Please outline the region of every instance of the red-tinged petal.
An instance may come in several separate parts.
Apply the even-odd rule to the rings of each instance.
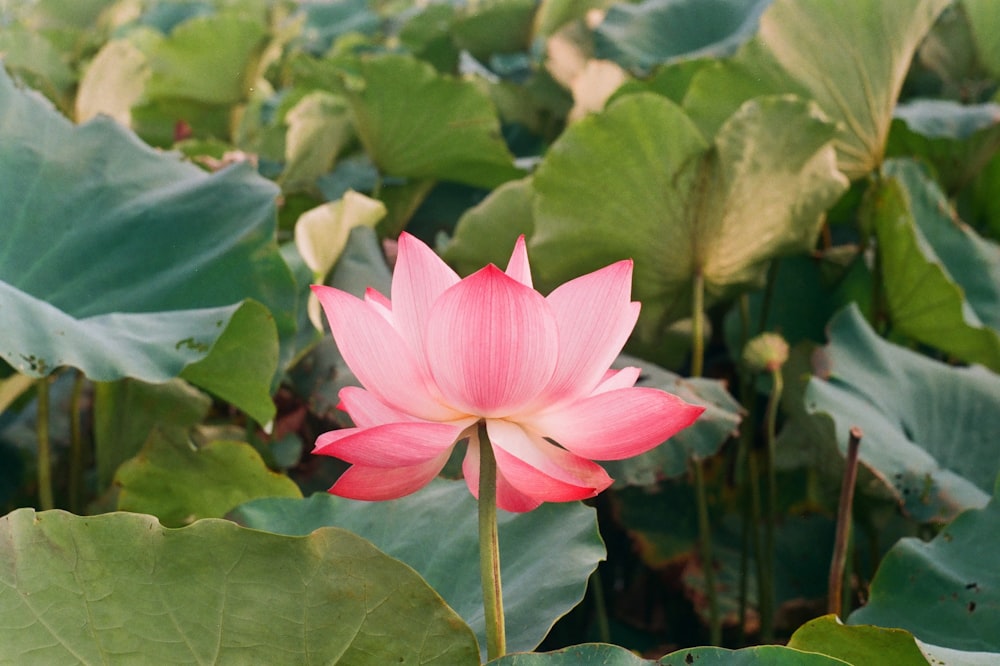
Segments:
[[[337,457],[347,462],[369,467],[390,468],[411,466],[421,464],[451,449],[463,428],[448,424],[421,422],[390,423],[367,428],[352,428],[333,431],[319,435],[312,453]]]
[[[632,261],[620,261],[597,271],[577,278],[558,287],[547,298],[558,325],[560,344],[558,363],[549,384],[540,399],[548,403],[590,395],[623,347],[635,325],[639,314],[639,304],[630,301]]]
[[[705,408],[689,404],[678,397],[657,389],[636,387],[607,391],[549,411],[522,418],[521,423],[538,435],[552,439],[571,452],[592,460],[616,460],[638,455],[657,446],[694,422]]]
[[[446,402],[462,412],[479,416],[500,417],[513,413],[531,402],[548,381],[555,365],[559,345],[555,321],[545,300],[539,293],[510,278],[494,266],[489,265],[448,290],[437,300],[429,321],[426,348],[432,375]]]
[[[498,469],[497,476],[497,507],[503,510],[516,513],[526,512],[538,507],[542,502],[523,493],[512,486]],[[479,494],[479,474],[480,462],[478,440],[478,436],[473,432],[463,463],[463,475],[471,494],[478,500]]]
[[[420,418],[431,420],[449,420],[456,417],[456,412],[440,402],[436,389],[417,361],[412,351],[389,321],[371,305],[345,292],[325,286],[313,286],[313,290],[324,309],[339,351],[362,385],[387,405]]]
[[[399,251],[393,274],[391,290],[392,309],[396,325],[400,333],[417,354],[417,359],[426,371],[426,363],[422,352],[426,335],[427,320],[433,304],[447,289],[460,281],[459,276],[449,267],[426,245],[406,232],[400,235],[398,247]]]
[[[351,499],[374,501],[392,500],[410,494],[422,488],[435,478],[447,462],[450,452],[446,452],[419,465],[389,469],[354,465],[345,472],[329,490],[332,494]]]
[[[612,390],[634,387],[635,382],[639,379],[641,372],[641,368],[631,366],[617,370],[612,370],[608,371],[591,395],[594,395]]]
[[[523,493],[537,500],[553,502],[580,500],[596,496],[600,491],[611,485],[612,480],[601,466],[573,454],[546,441],[539,437],[530,435],[517,425],[509,422],[489,420],[487,426],[499,469],[510,484]]]
[[[524,237],[522,234],[517,240],[513,251],[505,272],[510,277],[530,288],[534,286],[533,285]]]

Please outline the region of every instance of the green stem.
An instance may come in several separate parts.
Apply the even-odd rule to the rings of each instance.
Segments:
[[[600,642],[605,643],[611,643],[611,638],[610,629],[606,605],[606,601],[599,569],[591,575],[590,583],[593,594],[593,600],[595,608],[595,616],[597,627],[597,637]]]
[[[759,315],[758,326],[758,331],[762,332],[767,330],[767,323],[774,295],[777,275],[780,259],[773,259],[768,269],[764,294]]]
[[[704,306],[704,277],[699,269],[694,275],[693,290],[692,351],[691,370],[691,377],[699,377],[703,375],[704,352],[704,338],[702,326],[702,321]]]
[[[783,390],[783,380],[780,368],[771,371],[773,385],[769,398],[766,411],[766,432],[767,454],[765,461],[767,480],[767,498],[763,563],[764,579],[760,581],[761,591],[766,593],[770,608],[762,609],[762,617],[765,610],[769,616],[767,623],[762,620],[762,641],[773,642],[773,618],[775,593],[774,592],[775,538],[777,514],[776,450],[775,450],[777,414]]]
[[[695,489],[698,514],[702,566],[705,582],[705,593],[709,608],[710,645],[721,645],[721,619],[717,596],[713,552],[703,462],[698,457],[692,457],[694,471]],[[702,327],[702,321],[704,309],[704,277],[699,269],[694,276],[692,299],[693,304],[691,376],[698,377],[702,376],[704,360],[704,341]]]
[[[38,443],[37,468],[37,475],[39,490],[39,502],[42,510],[50,510],[54,508],[53,491],[51,473],[51,446],[49,434],[49,377],[42,377],[37,382],[37,405],[36,428]]]
[[[496,498],[497,494],[496,462],[484,420],[479,422],[478,429],[480,460],[479,497],[478,503],[480,564],[487,638],[487,653],[490,661],[506,654],[505,622],[504,618],[500,569]]]
[[[70,452],[69,495],[68,501],[70,510],[74,513],[80,513],[80,491],[82,486],[83,466],[82,462],[83,458],[82,428],[81,423],[81,405],[84,382],[85,377],[82,372],[77,372],[71,394],[70,409],[71,448]]]
[[[844,473],[839,501],[835,541],[828,582],[828,612],[842,616],[843,608],[843,583],[849,545],[854,490],[856,482],[859,449],[862,436],[861,428],[851,427]]]
[[[741,514],[741,546],[738,624],[739,629],[738,644],[742,646],[745,642],[746,619],[749,591],[749,558],[752,542],[754,549],[755,561],[759,561],[759,540],[756,535],[759,517],[753,517],[751,506],[753,486],[749,479],[749,457],[753,443],[754,404],[753,375],[748,372],[740,372],[740,398],[746,413],[741,424],[734,467],[737,495],[744,498]],[[747,293],[742,293],[739,299],[739,313],[741,337],[739,349],[743,349],[749,340],[750,320],[749,297]]]
[[[692,460],[694,470],[697,508],[700,537],[702,569],[704,573],[706,598],[708,602],[709,610],[710,645],[717,646],[721,645],[721,620],[717,596],[711,530],[707,501],[707,495],[704,477],[703,461],[696,458]]]
[[[758,607],[760,618],[760,637],[768,636],[773,637],[774,602],[770,595],[773,590],[763,583],[768,575],[762,550],[760,534],[760,526],[762,522],[762,517],[760,483],[760,475],[757,451],[749,451],[748,462],[750,482],[750,502],[751,520],[753,527],[751,533],[751,544],[756,563]]]

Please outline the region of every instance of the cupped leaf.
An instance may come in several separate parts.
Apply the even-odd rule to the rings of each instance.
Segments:
[[[906,629],[921,641],[950,649],[974,652],[1000,653],[1000,570],[988,564],[995,561],[1000,542],[1000,485],[985,508],[968,510],[960,515],[928,543],[915,538],[905,538],[896,543],[882,561],[871,585],[868,603],[849,616],[849,624],[868,624]]]
[[[220,518],[239,505],[256,498],[267,497],[302,497],[298,487],[288,476],[269,470],[257,451],[247,443],[232,441],[215,441],[199,447],[193,446],[186,437],[171,437],[155,430],[137,456],[121,465],[115,476],[115,482],[119,489],[117,509],[155,515],[168,527],[184,526],[202,518]]]
[[[421,179],[449,180],[475,186],[492,187],[523,175],[513,164],[513,158],[499,134],[499,120],[488,96],[472,83],[455,79],[438,73],[428,64],[409,57],[397,55],[382,55],[363,58],[358,65],[360,78],[350,77],[346,83],[347,96],[353,110],[356,129],[365,149],[384,174]]]
[[[953,194],[973,180],[1000,150],[1000,104],[963,105],[945,100],[917,100],[896,106],[887,149],[887,155],[912,155],[933,165],[937,177],[946,191]]]
[[[269,499],[255,501],[238,508],[232,515],[246,526],[289,534],[306,534],[324,525],[338,526],[364,536],[385,552],[406,562],[422,575],[479,635],[481,645],[486,647],[478,556],[477,505],[463,481],[438,480],[416,494],[392,501],[367,503],[318,494],[303,500]],[[501,512],[498,518],[508,650],[531,650],[541,642],[554,622],[582,599],[589,577],[606,552],[597,530],[595,510],[578,503],[548,503],[529,513],[515,514]]]
[[[839,168],[852,179],[866,175],[881,165],[894,108],[915,51],[942,10],[949,4],[948,0],[857,0],[850,2],[823,0],[803,3],[796,0],[775,0],[761,16],[758,34],[731,61],[702,71],[694,79],[684,105],[703,128],[716,126],[745,100],[757,95],[790,92],[814,99],[826,115],[839,123],[835,141]],[[817,35],[822,37],[823,48],[817,48]]]
[[[886,164],[884,179],[878,183],[864,214],[878,236],[885,296],[893,325],[902,333],[968,362],[980,363],[1000,372],[1000,246],[982,239],[959,221],[941,191],[911,162],[893,161]]]
[[[636,4],[616,3],[609,8],[603,20],[594,30],[595,52],[597,57],[613,60],[626,68],[647,71],[657,65],[684,59],[728,56],[756,32],[760,16],[772,0],[645,0]]]
[[[4,241],[0,249],[1,356],[21,372],[42,377],[61,365],[77,366],[94,380],[107,381],[128,377],[159,383],[186,372],[188,378],[265,422],[273,412],[268,395],[279,357],[275,329],[285,339],[294,331],[295,284],[274,240],[276,188],[242,164],[211,174],[144,146],[131,133],[104,117],[78,127],[71,125],[35,94],[17,89],[8,77],[0,73],[0,200],[11,203],[2,222]]]
[[[329,663],[478,664],[474,635],[436,593],[407,566],[383,554],[361,538],[339,529],[324,529],[305,537],[288,537],[246,529],[224,520],[203,520],[181,529],[165,529],[151,516],[119,513],[83,518],[59,511],[40,512],[22,508],[0,519],[0,660],[21,664],[141,662],[148,663]]]
[[[788,646],[802,651],[819,653],[836,657],[850,664],[891,663],[897,666],[924,666],[928,663],[912,635],[905,630],[866,626],[849,626],[842,624],[835,615],[827,615],[806,623],[797,629],[788,642]]]
[[[871,329],[853,305],[840,313],[829,325],[830,343],[815,361],[821,375],[810,380],[804,399],[809,412],[826,412],[835,422],[837,442],[841,452],[846,453],[850,427],[857,426],[863,431],[859,459],[883,483],[908,514],[921,521],[946,521],[965,508],[984,506],[999,469],[995,434],[1000,431],[1000,377],[981,367],[960,368],[946,365],[882,340]]]
[[[631,485],[650,485],[663,478],[671,478],[685,474],[689,468],[689,461],[692,457],[702,459],[714,455],[730,437],[736,433],[742,418],[742,409],[738,402],[730,395],[722,381],[702,378],[684,378],[653,364],[622,354],[615,363],[614,367],[638,366],[642,372],[636,385],[661,389],[679,396],[690,403],[705,406],[706,410],[693,425],[683,430],[668,441],[646,453],[626,460],[601,462],[616,482]]]
[[[692,286],[698,273],[704,278],[707,305],[761,282],[770,259],[812,248],[825,211],[846,188],[846,181],[836,169],[829,141],[834,129],[809,104],[786,96],[748,101],[721,129],[710,144],[676,105],[657,95],[642,93],[625,96],[609,106],[605,112],[576,123],[554,144],[533,178],[536,195],[534,231],[530,244],[540,283],[550,287],[623,258],[635,259],[634,297],[644,304],[637,331],[641,339],[656,339],[665,324],[690,315]]]

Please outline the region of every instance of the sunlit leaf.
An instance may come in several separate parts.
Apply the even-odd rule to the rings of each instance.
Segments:
[[[808,411],[827,413],[835,423],[837,442],[842,454],[846,452],[850,428],[857,426],[863,431],[859,457],[910,515],[921,521],[946,521],[965,508],[984,506],[1000,467],[996,453],[996,433],[1000,431],[1000,377],[981,367],[961,368],[949,366],[881,340],[867,325],[857,308],[852,306],[839,314],[829,325],[830,342],[816,362],[821,375],[810,380],[805,396]]]
[[[835,142],[839,168],[852,179],[868,174],[881,164],[895,105],[915,51],[949,0],[853,0],[849,2],[826,0],[803,2],[796,0],[774,0],[761,17],[758,35],[745,45],[731,62],[722,62],[697,74],[684,104],[705,132],[717,126],[745,100],[758,95],[792,92],[815,100],[826,115],[838,123]],[[823,48],[817,48],[817,39],[822,39]]]
[[[106,114],[126,127],[131,125],[131,109],[141,98],[150,74],[148,62],[142,50],[127,39],[117,39],[106,43],[87,67],[79,84],[76,97],[75,116],[77,122],[84,122],[100,114]]]
[[[846,187],[846,180],[836,171],[829,141],[833,130],[809,105],[788,97],[761,99],[746,103],[708,143],[679,107],[657,95],[641,93],[624,96],[600,113],[571,126],[552,147],[533,178],[535,193],[535,231],[529,243],[540,284],[551,286],[623,258],[635,260],[634,298],[644,304],[637,331],[640,339],[655,340],[668,323],[690,315],[692,290],[696,273],[704,276],[707,304],[762,283],[768,262],[775,257],[812,248],[824,213]]]
[[[289,191],[312,188],[317,178],[330,171],[338,154],[354,136],[346,104],[341,97],[322,91],[315,91],[303,97],[285,116],[285,122],[288,126],[285,142],[285,167],[280,178],[283,189]]]
[[[83,518],[59,511],[42,512],[22,508],[0,519],[0,659],[18,664],[97,663],[132,661],[144,663],[414,663],[452,666],[477,664],[478,653],[472,632],[410,568],[383,554],[359,537],[338,529],[325,529],[304,537],[288,537],[242,528],[224,520],[203,520],[181,529],[165,529],[151,516],[119,513]]]
[[[865,626],[845,626],[833,615],[827,615],[811,621],[798,628],[789,640],[788,646],[799,650],[834,656],[850,664],[863,664],[883,662],[901,666],[926,666],[927,661],[915,641],[913,636],[904,630]]]
[[[427,580],[479,635],[481,645],[486,647],[478,555],[477,504],[463,481],[438,480],[414,495],[387,502],[367,503],[318,494],[303,500],[259,500],[242,506],[233,514],[241,523],[251,527],[290,534],[306,534],[326,524],[341,527],[366,537],[383,551],[409,564]],[[582,600],[589,577],[606,552],[597,530],[595,510],[578,503],[548,503],[531,512],[518,514],[499,512],[500,551],[508,645],[509,650],[531,650],[539,644],[555,621]]]

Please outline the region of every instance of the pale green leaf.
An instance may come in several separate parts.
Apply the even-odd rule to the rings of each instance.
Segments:
[[[436,664],[442,666],[469,666],[479,663],[474,634],[409,567],[387,557],[361,538],[339,529],[324,529],[305,537],[288,537],[242,528],[224,520],[203,520],[181,529],[165,529],[151,516],[119,513],[83,518],[59,511],[41,512],[22,508],[0,519],[0,661],[22,665],[137,663],[386,664]]]

